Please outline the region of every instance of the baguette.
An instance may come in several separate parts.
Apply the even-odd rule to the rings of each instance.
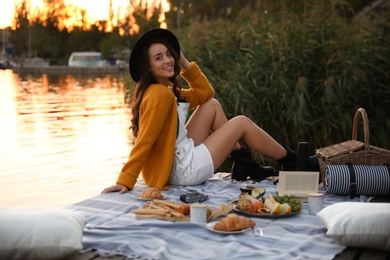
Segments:
[[[176,208],[180,208],[180,205],[173,202],[163,200],[155,199],[152,201],[156,204],[160,204],[168,206],[174,209]]]
[[[133,213],[141,215],[146,215],[165,216],[172,216],[180,218],[184,218],[186,216],[180,212],[177,211],[176,208],[174,209],[166,205],[160,206],[151,201],[147,201],[149,202],[145,203],[143,208],[132,210],[132,214]]]
[[[169,207],[175,211],[184,215],[189,215],[190,213],[190,207],[188,204],[182,203],[177,203],[169,201],[163,200],[154,199],[153,202],[153,203],[158,204]]]
[[[135,209],[131,211],[132,213],[139,214],[160,215],[158,216],[169,216],[170,214],[170,212],[169,211],[162,208],[158,209],[146,208],[138,208],[140,209]]]
[[[163,207],[161,207],[151,203],[152,204],[145,205],[144,208],[155,209],[163,209]]]
[[[180,218],[184,218],[185,216],[185,215],[181,213],[174,210],[171,210],[170,213],[172,216]]]

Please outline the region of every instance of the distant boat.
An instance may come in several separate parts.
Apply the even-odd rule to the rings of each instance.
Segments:
[[[106,61],[102,60],[102,54],[99,52],[73,52],[69,58],[68,62],[68,66],[71,67],[102,67],[106,66]]]
[[[38,68],[49,67],[49,62],[48,62],[43,59],[39,57],[33,57],[35,58],[25,59],[24,59],[17,63],[15,62],[11,62],[11,66],[15,68]]]

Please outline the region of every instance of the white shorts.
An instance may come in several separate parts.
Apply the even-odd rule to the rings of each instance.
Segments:
[[[170,185],[179,185],[183,186],[192,185],[198,185],[204,182],[209,178],[213,177],[214,173],[214,166],[210,152],[204,144],[200,144],[192,149],[190,149],[190,154],[192,151],[192,155],[184,153],[186,152],[176,150],[175,155],[175,160],[172,172],[170,178]],[[181,163],[183,160],[187,162],[187,158],[191,160],[187,163]]]

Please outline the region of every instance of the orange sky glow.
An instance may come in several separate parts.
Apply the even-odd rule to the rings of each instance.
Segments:
[[[110,0],[64,0],[65,5],[72,5],[76,6],[80,9],[86,9],[87,19],[89,24],[94,24],[95,21],[102,20],[109,20],[109,4]],[[0,12],[0,29],[2,29],[12,25],[13,18],[15,13],[15,4],[22,2],[19,0],[3,0],[1,5]],[[115,26],[116,20],[124,17],[128,12],[130,0],[112,0],[112,3],[114,15],[115,18],[113,22]],[[30,11],[44,8],[43,0],[31,0],[31,7]],[[157,3],[157,4],[162,3],[163,11],[169,11],[169,5],[166,0],[147,0],[148,4]],[[78,17],[71,17],[69,21],[67,22],[66,27],[77,24]],[[138,0],[139,4],[147,2],[145,0]],[[133,3],[136,1],[130,1]]]

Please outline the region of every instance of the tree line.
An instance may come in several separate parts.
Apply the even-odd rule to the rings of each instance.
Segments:
[[[201,22],[222,19],[234,19],[240,10],[246,6],[254,7],[258,4],[276,9],[284,7],[298,8],[304,1],[295,1],[289,0],[278,3],[272,3],[272,1],[244,0],[200,0],[194,1],[168,0],[171,8],[165,14],[160,3],[148,4],[148,1],[141,0],[135,4],[130,1],[130,7],[128,13],[124,18],[120,19],[113,25],[113,20],[115,12],[112,8],[112,1],[108,9],[110,19],[97,21],[93,24],[88,24],[86,10],[80,9],[71,4],[65,5],[64,0],[44,0],[44,10],[32,10],[29,0],[23,0],[18,3],[14,20],[14,29],[10,31],[9,43],[14,47],[8,52],[15,57],[41,57],[47,60],[52,64],[66,64],[68,58],[73,51],[100,51],[106,59],[124,59],[128,51],[138,38],[138,34],[161,25],[161,15],[165,15],[165,23],[168,28],[174,28],[180,30],[186,30],[194,20]],[[354,0],[352,13],[361,8],[370,1],[367,0]],[[76,16],[80,17],[70,25],[66,26],[65,22]]]

